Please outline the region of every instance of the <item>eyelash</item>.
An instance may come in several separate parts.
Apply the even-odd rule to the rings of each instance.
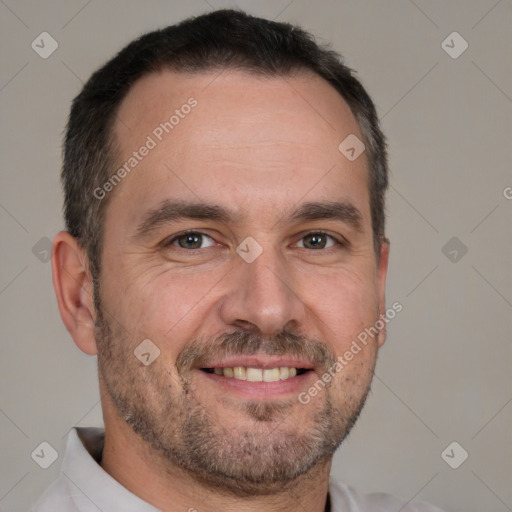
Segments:
[[[320,230],[316,230],[314,231],[310,231],[301,236],[299,240],[303,240],[307,235],[323,235],[330,238],[334,242],[335,246],[316,250],[319,252],[323,252],[335,249],[340,249],[348,246],[348,242],[345,239],[336,237],[327,232]],[[201,235],[214,240],[210,235],[201,231],[189,230],[174,235],[170,238],[164,240],[160,245],[164,248],[169,248],[173,246],[174,242],[187,235]],[[179,247],[174,247],[178,250],[184,251],[188,253],[194,254],[197,252],[202,251],[207,248],[193,249],[186,249]],[[308,249],[313,252],[317,252],[313,249]],[[302,247],[300,248],[308,250],[307,248]]]

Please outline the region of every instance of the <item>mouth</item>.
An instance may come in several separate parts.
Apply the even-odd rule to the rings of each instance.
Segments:
[[[242,357],[238,356],[228,357],[220,361],[203,361],[201,365],[196,367],[197,373],[205,379],[206,389],[218,386],[223,392],[232,393],[242,399],[256,399],[260,400],[281,399],[297,394],[318,379],[318,375],[315,370],[312,363],[308,361],[289,356],[270,356],[263,354]]]
[[[272,382],[285,381],[301,375],[312,370],[305,368],[300,368],[284,366],[280,367],[268,368],[237,366],[232,367],[223,367],[201,368],[201,371],[225,377],[229,379],[252,382]]]

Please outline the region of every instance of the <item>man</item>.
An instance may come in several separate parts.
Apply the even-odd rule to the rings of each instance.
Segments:
[[[105,429],[74,429],[70,435],[60,477],[36,506],[35,511],[313,511],[436,511],[431,505],[407,503],[382,493],[365,496],[329,478],[333,454],[355,423],[369,390],[378,350],[384,344],[386,320],[385,289],[389,244],[384,235],[384,194],[388,183],[385,144],[371,99],[336,54],[319,47],[301,29],[231,11],[217,11],[139,38],[92,76],[72,105],[65,143],[63,175],[66,229],[55,237],[52,257],[54,282],[61,317],[79,349],[97,357]]]

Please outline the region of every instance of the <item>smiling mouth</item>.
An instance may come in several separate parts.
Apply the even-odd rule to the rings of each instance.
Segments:
[[[201,368],[201,370],[207,373],[214,374],[232,379],[253,382],[274,382],[288,380],[312,370],[304,368],[286,367],[266,368],[244,367],[238,366],[236,367],[227,367],[205,368]]]

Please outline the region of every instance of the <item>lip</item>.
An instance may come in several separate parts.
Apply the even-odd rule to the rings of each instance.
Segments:
[[[200,367],[203,368],[217,368],[248,367],[265,369],[269,369],[281,367],[293,367],[299,369],[313,370],[314,368],[310,362],[294,358],[290,356],[282,356],[274,357],[262,355],[256,355],[252,356],[244,356],[246,357],[235,356],[229,357],[220,361],[202,363]]]
[[[285,380],[272,382],[253,382],[226,377],[212,373],[208,373],[196,368],[195,370],[199,378],[207,379],[204,386],[218,386],[225,392],[231,393],[243,399],[251,399],[266,400],[282,398],[289,398],[291,394],[297,397],[300,392],[306,390],[318,377],[316,371],[308,371],[302,374]],[[280,366],[287,366],[285,364]]]

